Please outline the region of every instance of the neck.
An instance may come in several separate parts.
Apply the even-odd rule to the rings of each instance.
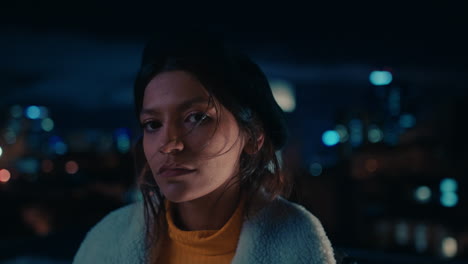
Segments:
[[[176,226],[183,230],[193,231],[194,230],[217,230],[223,227],[233,214],[237,207],[240,199],[240,189],[238,185],[234,185],[227,188],[222,187],[215,191],[209,194],[191,201],[173,204],[173,218]]]

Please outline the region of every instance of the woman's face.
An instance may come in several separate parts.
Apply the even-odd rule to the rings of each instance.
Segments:
[[[198,80],[189,73],[182,71],[172,71],[159,74],[150,81],[145,90],[140,120],[144,130],[143,141],[144,153],[154,177],[161,191],[167,199],[173,202],[186,202],[202,197],[224,187],[232,177],[236,176],[238,171],[239,159],[244,147],[244,139],[233,115],[225,108],[218,103],[219,114],[210,100],[208,92]]]

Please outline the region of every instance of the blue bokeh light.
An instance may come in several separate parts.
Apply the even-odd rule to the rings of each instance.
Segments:
[[[441,204],[445,207],[455,207],[458,202],[458,195],[454,192],[445,192],[441,194],[440,200]]]
[[[376,86],[380,86],[387,85],[391,83],[393,79],[393,77],[391,73],[387,71],[372,71],[369,77],[370,82],[374,85]]]
[[[372,143],[376,143],[382,141],[384,136],[383,133],[379,127],[375,125],[371,125],[369,126],[368,135],[368,140]]]
[[[316,162],[315,162],[311,164],[309,168],[310,173],[314,176],[318,176],[321,175],[323,170],[322,165]]]
[[[129,129],[125,128],[117,128],[114,133],[116,138],[117,144],[117,148],[121,153],[125,153],[129,151],[131,146],[130,137],[130,133]]]
[[[339,143],[340,139],[339,133],[337,131],[333,130],[328,130],[323,133],[322,138],[323,143],[327,146],[333,146]]]
[[[68,150],[68,146],[64,143],[62,138],[58,136],[53,136],[49,138],[49,145],[52,151],[56,154],[60,155],[64,155]]]
[[[30,106],[26,108],[26,116],[31,119],[38,119],[41,115],[41,111],[39,107],[35,106]]]
[[[400,118],[399,122],[401,127],[404,128],[409,128],[413,127],[416,123],[416,119],[413,115],[409,114],[404,114],[400,116]]]
[[[458,188],[458,184],[456,180],[451,178],[446,178],[442,180],[440,184],[440,191],[443,192],[456,192]]]

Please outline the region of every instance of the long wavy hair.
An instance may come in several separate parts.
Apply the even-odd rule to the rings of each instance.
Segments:
[[[210,98],[210,102],[218,102],[228,110],[235,118],[240,129],[247,138],[256,139],[263,134],[265,139],[261,147],[257,145],[257,140],[252,140],[253,148],[259,150],[252,154],[242,153],[239,162],[239,172],[235,179],[246,198],[244,216],[248,218],[252,199],[261,192],[266,194],[268,199],[272,200],[279,195],[288,196],[291,191],[292,183],[289,176],[281,172],[281,168],[275,151],[285,143],[284,131],[273,131],[269,122],[264,116],[269,113],[276,113],[275,120],[285,127],[282,115],[278,115],[278,110],[264,107],[260,110],[247,106],[243,100],[250,94],[244,94],[239,96],[239,92],[271,91],[267,80],[261,69],[246,56],[229,50],[217,40],[205,36],[203,41],[185,37],[185,41],[178,40],[162,46],[161,41],[149,42],[145,49],[141,67],[137,75],[134,87],[134,100],[137,116],[139,116],[142,106],[145,88],[152,79],[160,73],[179,70],[187,72],[194,76],[208,91]],[[134,147],[134,156],[139,186],[143,196],[146,227],[147,262],[152,263],[157,261],[163,238],[168,229],[165,214],[164,197],[157,185],[144,154],[141,137]],[[271,94],[265,93],[258,96],[272,100]],[[220,113],[218,103],[213,103],[217,113]],[[191,43],[186,42],[190,39]]]

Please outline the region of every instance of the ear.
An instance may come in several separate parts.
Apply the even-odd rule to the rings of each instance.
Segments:
[[[244,150],[247,154],[252,155],[256,153],[262,148],[264,141],[264,135],[265,134],[261,133],[256,140],[255,142],[253,138],[249,138],[247,142],[244,147]]]

